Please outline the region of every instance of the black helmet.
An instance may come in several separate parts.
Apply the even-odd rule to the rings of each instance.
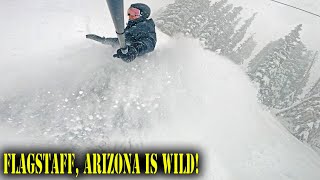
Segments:
[[[145,4],[141,3],[134,3],[136,4],[131,4],[130,8],[131,7],[136,8],[140,10],[141,16],[142,18],[146,19],[150,16],[151,12],[151,10],[149,6]]]

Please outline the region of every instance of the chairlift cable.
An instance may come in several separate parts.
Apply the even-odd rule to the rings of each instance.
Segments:
[[[270,1],[274,1],[273,2],[281,4],[295,9],[308,13],[318,17],[320,17],[320,15],[316,14],[311,12],[297,7],[284,3],[274,0],[270,0]]]

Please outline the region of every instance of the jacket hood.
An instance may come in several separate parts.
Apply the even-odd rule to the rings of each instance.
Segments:
[[[151,10],[149,6],[145,4],[141,3],[134,3],[136,4],[132,4],[130,7],[136,8],[140,10],[141,14],[141,17],[144,19],[150,18],[149,17],[151,13]]]

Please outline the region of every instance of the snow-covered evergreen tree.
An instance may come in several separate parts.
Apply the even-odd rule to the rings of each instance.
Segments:
[[[229,22],[232,20],[227,19],[228,13],[232,13],[233,5],[229,4],[227,4],[221,8],[216,12],[216,16],[211,18],[210,19],[210,23],[204,30],[204,31],[208,29],[209,31],[210,36],[206,37],[206,41],[205,42],[206,48],[211,50],[214,51],[220,50],[221,54],[224,54],[225,51],[227,51],[231,36],[234,34],[229,32],[235,29],[231,27],[232,22]],[[237,26],[234,23],[233,26]]]
[[[244,60],[248,59],[251,55],[257,44],[258,43],[254,40],[254,36],[252,35],[244,41],[237,49],[237,50],[232,52],[232,54],[228,57],[231,59],[236,63],[239,64],[243,64]]]
[[[288,130],[300,140],[309,144],[316,150],[320,153],[320,77],[309,91],[305,97],[297,104],[278,113],[277,116],[281,117],[281,121],[288,129]],[[304,76],[301,86],[305,86],[307,82],[306,82],[310,74],[310,71],[318,57],[318,52],[315,53],[311,51],[307,51],[306,56],[312,57],[312,61],[309,66]]]
[[[248,69],[247,71],[248,73],[252,78],[253,74],[253,73],[257,72],[257,70],[260,64],[262,64],[264,61],[266,56],[269,54],[273,53],[274,47],[278,46],[280,42],[281,41],[271,41],[264,47],[263,48],[249,63],[248,65]]]
[[[181,28],[182,33],[195,38],[198,38],[199,32],[200,29],[208,22],[209,18],[207,15],[209,10],[210,5],[210,1],[208,0],[202,0],[198,1],[192,1],[198,3],[191,9],[189,10],[195,11],[194,16],[190,17],[186,22],[184,26],[182,27]]]
[[[235,7],[227,13],[226,13],[222,19],[224,21],[221,21],[221,28],[220,28],[222,31],[220,35],[221,36],[217,36],[217,49],[221,49],[221,54],[226,55],[232,53],[233,48],[233,44],[231,40],[234,35],[235,35],[237,26],[241,19],[239,16],[242,9],[243,8],[237,7]],[[243,35],[242,39],[244,37]]]
[[[167,7],[159,16],[155,18],[156,23],[160,30],[169,35],[174,35],[180,33],[200,40],[205,48],[229,57],[240,65],[246,58],[250,56],[253,49],[256,46],[252,39],[246,39],[249,41],[243,42],[246,32],[257,14],[244,21],[243,25],[239,27],[241,20],[240,14],[243,9],[242,7],[235,7],[226,0],[221,0],[214,3],[211,5],[211,0],[176,0],[175,3],[168,5]]]
[[[213,37],[218,36],[218,30],[219,30],[221,25],[220,20],[222,17],[223,19],[223,10],[225,6],[226,6],[228,1],[226,0],[221,0],[216,2],[212,5],[213,6],[208,7],[208,11],[207,16],[209,18],[207,22],[203,26],[199,28],[199,39],[203,41],[206,48],[210,49],[214,49],[215,48],[211,48],[212,44],[210,44],[210,39]]]
[[[165,33],[169,35],[173,35],[180,32],[181,30],[181,28],[184,24],[183,18],[184,14],[182,12],[182,4],[178,3],[172,3],[174,4],[169,4],[163,12],[155,18],[157,26],[158,27]]]
[[[252,62],[249,66],[249,75],[253,81],[259,85],[259,97],[262,103],[270,107],[279,109],[288,107],[298,100],[298,95],[302,93],[302,88],[301,84],[304,79],[306,72],[311,61],[309,56],[307,55],[307,51],[304,45],[300,40],[300,36],[299,32],[301,31],[302,25],[297,25],[289,34],[275,42],[272,42],[263,49],[252,61]]]
[[[300,140],[311,145],[314,149],[320,152],[320,98],[319,94],[315,94],[305,99],[298,104],[277,114],[281,121],[288,130],[295,136]]]
[[[228,43],[230,44],[229,47],[228,52],[225,53],[232,53],[232,50],[242,41],[245,36],[248,29],[252,23],[255,18],[257,14],[258,13],[256,13],[252,15],[249,19],[245,20],[244,24],[234,33],[232,37],[230,42]]]
[[[159,16],[155,18],[157,25],[161,30],[167,34],[172,35],[187,31],[184,29],[190,20],[191,21],[195,17],[199,17],[199,15],[203,13],[204,10],[210,5],[210,1],[208,0],[176,0],[175,3],[168,5],[165,11],[162,12]]]
[[[320,77],[312,87],[311,89],[306,96],[306,98],[318,95],[319,97],[320,95]],[[314,59],[315,61],[318,57],[318,52],[316,52]]]

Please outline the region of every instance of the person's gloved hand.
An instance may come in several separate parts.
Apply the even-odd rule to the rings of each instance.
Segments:
[[[122,53],[121,49],[118,49],[116,54],[113,55],[113,57],[117,58],[121,58],[122,60],[126,62],[130,62],[134,60],[137,56],[138,55],[138,51],[136,50],[137,49],[131,46],[128,46],[128,52],[125,54]]]

